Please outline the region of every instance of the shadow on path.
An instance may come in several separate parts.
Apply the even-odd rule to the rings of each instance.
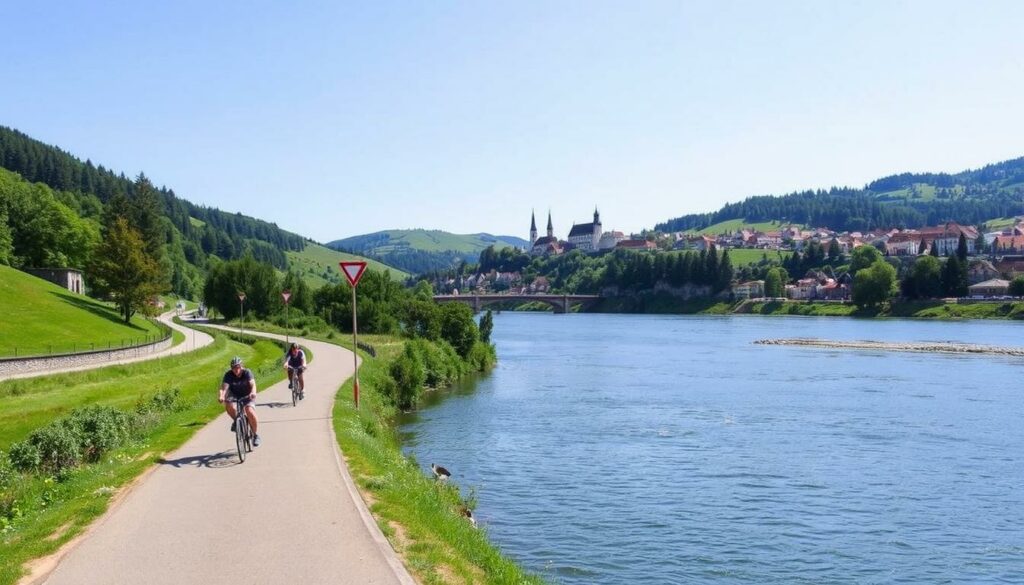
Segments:
[[[160,458],[157,463],[163,465],[169,465],[178,468],[188,466],[212,468],[219,468],[232,467],[240,464],[237,459],[237,452],[232,450],[207,455],[189,456],[171,460]]]

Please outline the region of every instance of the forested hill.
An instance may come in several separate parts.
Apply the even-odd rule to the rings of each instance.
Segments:
[[[940,173],[904,173],[875,180],[861,189],[834,187],[828,190],[807,191],[778,196],[754,196],[738,203],[726,204],[718,212],[686,215],[655,225],[657,231],[699,230],[722,221],[739,219],[752,223],[776,220],[843,231],[861,231],[889,227],[918,227],[952,220],[966,224],[978,224],[994,219],[1024,214],[1024,157],[954,174]]]
[[[507,246],[524,247],[528,245],[527,241],[511,236],[499,236],[483,233],[461,235],[437,230],[413,229],[409,230],[388,230],[331,241],[327,246],[338,250],[369,257],[412,273],[422,273],[446,270],[463,261],[473,263],[478,260],[481,252],[489,246],[499,249]]]
[[[176,196],[173,190],[161,187],[154,190],[166,221],[167,248],[173,292],[195,298],[210,255],[225,259],[237,259],[249,252],[257,260],[267,262],[282,270],[289,266],[285,251],[303,251],[307,241],[301,236],[281,229],[274,224],[238,214],[196,205]],[[119,194],[132,197],[139,183],[89,160],[84,162],[56,147],[42,143],[16,130],[0,126],[0,166],[18,174],[28,182],[45,184],[55,192],[55,198],[84,218],[99,221],[106,203]]]

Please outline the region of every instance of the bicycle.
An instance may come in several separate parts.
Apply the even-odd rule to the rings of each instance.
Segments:
[[[253,436],[249,422],[245,412],[245,404],[246,398],[235,398],[233,397],[229,399],[234,403],[236,408],[235,429],[236,444],[238,452],[239,462],[244,463],[247,452],[251,452]]]
[[[299,368],[293,368],[289,366],[288,368],[289,374],[289,384],[291,391],[293,407],[297,406],[298,401],[303,397],[304,385],[302,382],[302,378],[299,376],[300,370]]]

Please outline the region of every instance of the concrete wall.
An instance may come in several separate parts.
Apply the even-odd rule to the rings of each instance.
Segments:
[[[161,351],[170,347],[173,341],[173,337],[169,336],[165,339],[154,343],[123,349],[107,351],[98,351],[56,356],[50,356],[34,358],[8,358],[0,359],[0,380],[10,374],[32,372],[46,372],[88,365],[103,365],[109,363],[115,363],[119,360],[141,356]]]

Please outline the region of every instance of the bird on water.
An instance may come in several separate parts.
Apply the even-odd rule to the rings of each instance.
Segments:
[[[436,479],[447,480],[452,474],[445,468],[436,464],[432,463],[431,466],[432,471]]]

